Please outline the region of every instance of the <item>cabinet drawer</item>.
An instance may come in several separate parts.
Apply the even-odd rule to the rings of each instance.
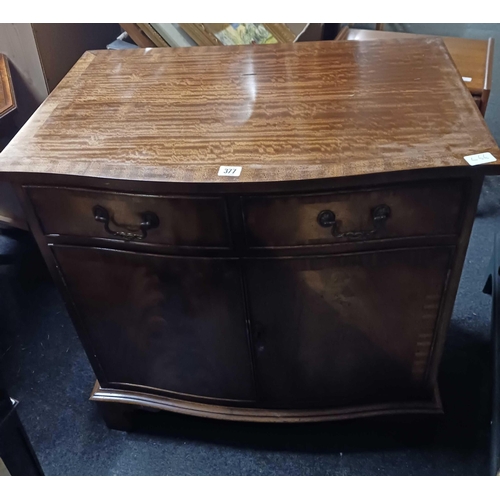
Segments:
[[[453,235],[459,233],[461,208],[467,185],[461,179],[424,185],[394,186],[361,191],[285,196],[249,197],[243,199],[247,244],[251,247],[279,247],[341,243],[347,241],[396,238],[432,235]]]
[[[45,187],[26,187],[27,194],[32,202],[45,235],[63,235],[122,240],[143,241],[149,243],[178,246],[226,248],[230,246],[230,235],[224,199],[215,197],[171,197],[129,194],[78,189]],[[145,230],[141,231],[141,223]]]

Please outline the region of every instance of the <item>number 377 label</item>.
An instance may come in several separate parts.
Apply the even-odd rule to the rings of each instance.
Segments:
[[[238,166],[221,166],[218,172],[218,176],[230,176],[239,177],[241,173],[242,169],[242,167]]]

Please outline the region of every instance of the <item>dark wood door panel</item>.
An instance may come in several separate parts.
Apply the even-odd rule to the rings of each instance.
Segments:
[[[50,235],[60,235],[123,240],[128,238],[110,232],[142,235],[139,227],[146,213],[153,213],[158,219],[158,226],[148,230],[143,240],[133,240],[156,244],[177,246],[196,247],[227,248],[231,246],[230,233],[225,203],[223,197],[185,197],[142,195],[69,188],[45,187],[30,187],[24,188],[34,206],[44,233]],[[95,220],[94,210],[97,205],[104,208],[109,216],[109,231],[106,231],[104,223]]]
[[[393,186],[376,189],[320,194],[247,197],[243,199],[247,240],[249,247],[279,247],[313,245],[336,244],[352,241],[442,235],[458,235],[466,185],[464,180],[449,180],[430,184],[417,183]],[[387,207],[389,211],[386,219],[375,232],[374,211],[377,207]],[[319,214],[328,210],[335,221],[335,228],[331,225],[322,226],[318,221]]]
[[[251,362],[244,312],[240,267],[237,260],[171,257],[93,248],[54,246],[53,250],[71,297],[84,323],[94,352],[109,383],[142,386],[170,392],[218,399],[239,400],[254,400],[254,392]]]
[[[449,267],[452,247],[385,251],[329,257],[258,259],[246,261],[246,273],[249,291],[251,321],[256,351],[256,372],[264,400],[286,407],[347,405],[391,401],[414,397],[426,391],[425,373],[431,350],[440,304]]]

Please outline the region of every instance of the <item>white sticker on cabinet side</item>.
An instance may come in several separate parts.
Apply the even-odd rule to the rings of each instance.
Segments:
[[[496,161],[496,159],[491,153],[487,152],[483,153],[473,155],[465,156],[464,155],[464,159],[472,166],[483,164],[491,162]]]

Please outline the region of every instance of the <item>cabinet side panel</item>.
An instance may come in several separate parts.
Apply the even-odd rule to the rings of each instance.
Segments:
[[[453,258],[453,262],[447,282],[443,304],[438,321],[437,331],[432,348],[432,362],[429,366],[426,374],[430,384],[436,384],[439,366],[453,309],[468,246],[483,182],[485,176],[479,173],[471,177],[469,190],[466,203],[459,240]]]

